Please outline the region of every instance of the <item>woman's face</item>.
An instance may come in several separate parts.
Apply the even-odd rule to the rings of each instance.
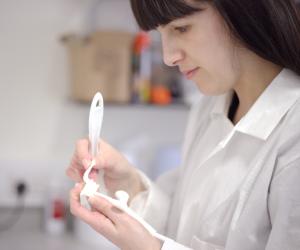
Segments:
[[[222,94],[233,88],[239,77],[238,51],[226,27],[222,18],[212,5],[208,3],[196,3],[202,10],[192,15],[183,18],[177,19],[164,26],[159,26],[158,29],[161,35],[163,48],[164,62],[170,66],[178,66],[180,71],[189,79],[195,82],[203,94],[208,95],[217,95]]]

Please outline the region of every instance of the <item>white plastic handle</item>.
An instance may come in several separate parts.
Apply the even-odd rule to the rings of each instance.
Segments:
[[[102,125],[103,121],[104,105],[102,94],[99,92],[97,92],[94,97],[91,104],[89,116],[89,138],[91,146],[90,149],[92,155],[94,158],[98,154],[100,149],[99,146],[100,132],[101,134]],[[98,175],[98,180],[100,191],[101,193],[106,194],[107,194],[107,190],[105,186],[104,179],[104,174],[103,170],[99,170]],[[92,168],[92,166],[89,171],[90,172]]]
[[[100,92],[97,92],[92,101],[90,109],[89,118],[89,138],[91,145],[91,152],[92,156],[96,156],[98,152],[98,143],[102,126],[103,118],[104,107],[103,98]]]

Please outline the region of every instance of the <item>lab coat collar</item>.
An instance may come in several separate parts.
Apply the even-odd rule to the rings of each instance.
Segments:
[[[261,95],[253,105],[245,116],[236,124],[235,129],[240,132],[251,135],[260,139],[266,140],[278,124],[283,117],[293,105],[299,99],[300,95],[300,77],[293,72],[287,69],[283,69],[271,83]]]
[[[300,77],[292,71],[288,69],[283,69],[275,78],[256,101],[247,113],[234,127],[234,131],[238,131],[242,133],[250,135],[262,140],[266,140],[278,124],[282,118],[300,97]],[[222,114],[227,116],[228,110],[232,97],[233,92],[231,92],[219,97],[212,110],[212,114]]]

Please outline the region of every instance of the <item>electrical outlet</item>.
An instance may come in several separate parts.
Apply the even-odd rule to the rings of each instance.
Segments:
[[[23,197],[25,195],[28,188],[27,183],[21,180],[15,183],[15,191],[17,196],[19,197]]]
[[[65,175],[64,167],[66,164],[60,162],[56,163],[44,162],[32,162],[24,161],[20,162],[14,161],[6,161],[5,163],[0,161],[1,170],[0,181],[0,206],[15,206],[17,202],[17,194],[23,192],[24,198],[25,206],[35,207],[39,207],[44,205],[46,195],[50,187],[51,182],[56,181],[67,186],[66,191],[74,185]]]

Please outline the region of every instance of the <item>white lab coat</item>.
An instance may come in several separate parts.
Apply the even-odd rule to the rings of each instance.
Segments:
[[[164,241],[163,250],[182,250],[186,249],[205,250],[263,250],[300,250],[300,77],[289,70],[283,69],[258,99],[245,116],[235,126],[227,119],[227,115],[232,93],[217,97],[203,97],[192,109],[183,149],[183,164],[179,168],[160,177],[156,183],[152,183],[148,178],[141,174],[147,190],[134,198],[130,206],[160,232],[171,239]]]

